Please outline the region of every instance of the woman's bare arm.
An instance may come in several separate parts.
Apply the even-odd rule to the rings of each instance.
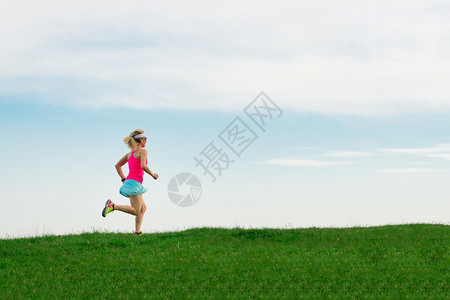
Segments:
[[[156,180],[159,176],[158,174],[154,173],[150,170],[146,164],[147,156],[147,150],[143,149],[141,151],[140,160],[142,169]]]
[[[117,172],[121,179],[125,178],[125,177],[122,170],[122,166],[126,164],[128,160],[128,154],[127,154],[119,160],[116,164],[115,167]]]

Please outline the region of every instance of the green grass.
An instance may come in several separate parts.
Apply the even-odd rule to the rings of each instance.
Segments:
[[[138,237],[129,234],[109,233],[90,233],[68,236],[50,236],[24,239],[0,240],[0,299],[41,298],[81,298],[110,299],[123,298],[138,299],[143,297],[152,298],[297,298],[301,297],[352,298],[410,298],[449,299],[449,254],[450,226],[419,224],[362,228],[320,229],[231,229],[203,228],[170,233],[144,234]]]

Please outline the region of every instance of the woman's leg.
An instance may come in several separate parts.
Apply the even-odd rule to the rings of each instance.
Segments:
[[[129,196],[130,200],[131,206],[127,205],[115,205],[114,208],[116,210],[122,211],[136,216],[135,223],[135,232],[140,232],[141,230],[141,226],[146,209],[146,206],[144,201],[142,195],[137,195],[139,196]]]
[[[140,231],[141,233],[141,226],[145,212],[146,212],[146,206],[144,201],[142,195],[140,195],[139,194],[138,199],[134,200],[136,201],[136,206],[139,206],[138,212],[135,219],[135,232],[139,233]],[[130,201],[134,207],[133,202],[130,197]]]
[[[129,214],[136,215],[137,215],[137,211],[136,210],[133,206],[125,205],[119,205],[115,204],[114,206],[114,210],[118,210]],[[130,197],[130,201],[131,203],[131,199]]]

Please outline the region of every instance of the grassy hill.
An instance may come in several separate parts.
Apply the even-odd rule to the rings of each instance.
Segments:
[[[449,258],[450,226],[418,224],[362,228],[322,229],[231,229],[203,228],[171,233],[145,234],[137,237],[131,234],[95,233],[67,236],[50,236],[24,239],[0,240],[0,299],[41,298],[83,298],[88,299],[144,298],[216,298],[221,297],[244,298],[342,297],[349,298],[373,297],[449,299],[450,262]]]

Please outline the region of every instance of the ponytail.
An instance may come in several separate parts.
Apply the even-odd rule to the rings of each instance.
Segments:
[[[137,129],[132,132],[131,132],[129,136],[123,138],[123,142],[128,146],[128,148],[132,149],[132,150],[137,148],[138,144],[134,136],[144,133],[144,130],[140,129]]]

